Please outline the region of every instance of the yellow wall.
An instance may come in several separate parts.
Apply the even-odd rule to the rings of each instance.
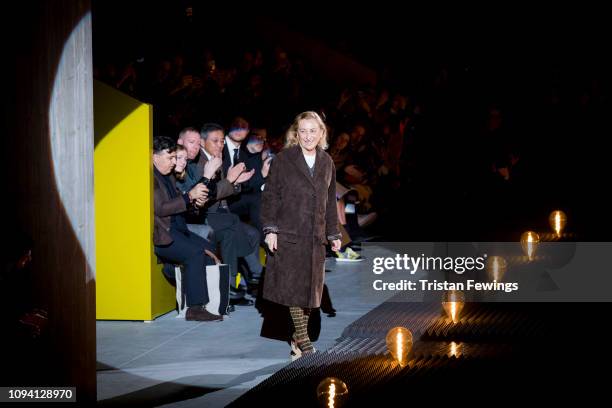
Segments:
[[[150,320],[173,309],[175,305],[174,287],[165,280],[157,263],[152,244],[153,218],[153,189],[151,156],[152,148],[152,107],[136,100],[106,85],[96,81],[94,85],[94,111],[95,133],[94,178],[96,232],[96,319],[129,320]]]

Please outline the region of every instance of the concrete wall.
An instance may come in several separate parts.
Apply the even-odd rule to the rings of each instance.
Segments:
[[[60,0],[56,1],[25,1],[9,14],[14,23],[12,31],[4,33],[9,40],[9,64],[13,64],[10,76],[5,79],[5,101],[10,104],[3,148],[3,164],[9,201],[9,229],[12,224],[33,238],[33,270],[37,302],[45,305],[49,313],[49,328],[46,342],[49,352],[31,371],[39,382],[26,385],[76,386],[78,401],[95,401],[96,390],[95,307],[95,263],[93,177],[93,109],[91,21],[89,0]]]

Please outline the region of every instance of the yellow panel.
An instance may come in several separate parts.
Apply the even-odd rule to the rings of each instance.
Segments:
[[[136,100],[106,85],[96,81],[94,87],[94,109],[95,131],[94,176],[96,230],[96,287],[97,319],[128,320],[150,320],[174,308],[174,288],[165,280],[156,261],[152,245],[153,217],[152,168],[151,158],[152,147],[152,107]]]
[[[151,271],[152,293],[152,312],[153,318],[160,316],[175,308],[176,300],[175,287],[169,284],[163,276],[161,264],[157,264],[157,258],[153,252],[151,252],[152,256],[151,262],[152,264]]]

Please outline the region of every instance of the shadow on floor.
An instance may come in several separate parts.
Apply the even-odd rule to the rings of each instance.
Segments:
[[[98,407],[146,407],[157,406],[174,403],[201,397],[209,393],[225,389],[254,380],[258,377],[265,375],[271,375],[288,364],[286,363],[275,364],[256,370],[242,374],[226,384],[224,387],[210,387],[194,385],[199,383],[203,384],[207,382],[205,378],[210,377],[212,374],[183,377],[174,381],[165,382],[141,389],[137,391],[98,401]],[[98,372],[104,372],[117,371],[116,375],[121,375],[124,382],[129,382],[142,380],[146,380],[145,377],[134,375],[97,361]]]

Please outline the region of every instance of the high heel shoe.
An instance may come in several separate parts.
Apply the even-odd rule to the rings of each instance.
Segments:
[[[296,360],[302,356],[302,352],[297,343],[293,338],[290,343],[291,349],[290,355],[291,357],[291,361],[295,361]]]
[[[291,343],[291,353],[292,361],[294,361],[299,358],[304,354],[309,354],[314,353],[317,351],[311,343],[311,350],[306,351],[303,347],[303,341],[298,340],[295,336],[295,332],[292,336]]]

